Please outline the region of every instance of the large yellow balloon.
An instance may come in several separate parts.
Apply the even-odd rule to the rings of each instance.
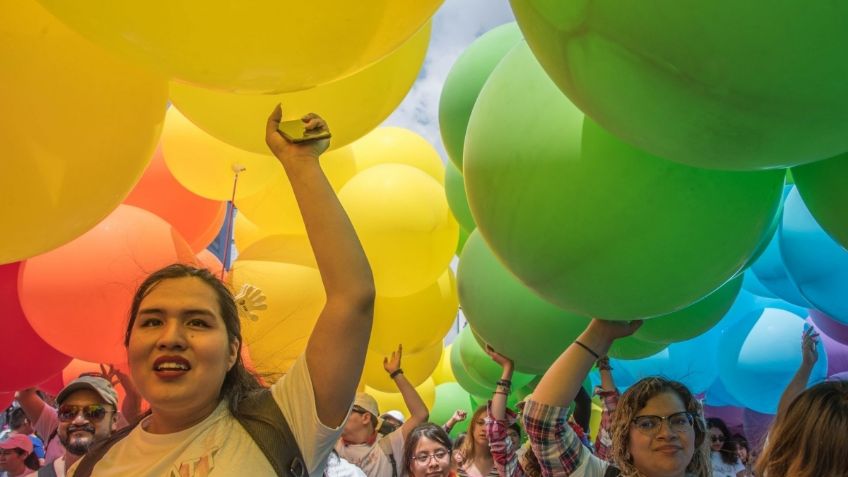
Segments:
[[[260,93],[296,91],[331,81],[354,73],[386,56],[422,27],[444,0],[370,0],[359,2],[344,0],[327,0],[319,2],[269,0],[234,1],[228,0],[88,0],[84,1],[40,0],[60,18],[100,44],[161,71],[180,81],[223,90]]]
[[[300,212],[288,179],[285,175],[279,175],[263,188],[250,195],[241,196],[236,198],[236,205],[241,213],[259,228],[271,234],[305,234],[305,229]],[[338,192],[356,172],[356,168],[352,148],[347,147],[324,153],[320,159],[321,166],[333,188]]]
[[[258,320],[242,320],[242,330],[244,339],[250,348],[250,354],[257,370],[261,373],[285,373],[297,357],[304,352],[309,337],[325,302],[325,294],[318,270],[312,267],[276,262],[243,260],[239,259],[234,262],[230,275],[233,289],[238,290],[245,284],[251,284],[260,288],[267,298],[267,310],[257,312]]]
[[[4,172],[0,176],[0,230],[4,231],[0,253],[0,263],[18,261],[55,248],[79,236],[96,225],[121,203],[141,176],[156,146],[165,112],[167,87],[166,81],[115,58],[68,29],[32,0],[0,0],[0,148]]]
[[[246,249],[258,241],[269,236],[270,234],[262,230],[248,219],[241,213],[236,211],[233,228],[233,238],[236,249],[240,252]]]
[[[397,410],[402,412],[406,418],[410,418],[410,413],[403,399],[403,396],[398,392],[387,393],[368,386],[364,386],[364,391],[374,397],[378,403],[380,414],[393,410]],[[415,388],[419,396],[421,397],[428,409],[432,409],[435,402],[435,384],[433,380],[428,378],[420,385]]]
[[[197,87],[173,81],[170,87],[170,98],[179,110],[195,124],[213,136],[234,146],[253,152],[264,153],[268,150],[264,140],[264,126],[269,113],[278,103],[284,106],[284,120],[298,119],[311,111],[320,114],[329,124],[333,135],[330,148],[335,149],[345,146],[379,125],[393,112],[406,95],[417,77],[426,53],[431,31],[429,23],[404,44],[385,58],[354,75],[310,89],[277,95],[239,94]]]
[[[432,378],[436,385],[451,382],[456,382],[456,378],[454,375],[450,362],[451,349],[453,344],[446,346],[437,367],[432,374]]]
[[[443,346],[441,342],[414,354],[404,353],[400,364],[406,377],[413,386],[418,386],[430,377],[439,362],[443,352]],[[395,384],[383,367],[383,359],[389,355],[369,349],[366,356],[362,380],[366,385],[380,391],[387,392],[398,392]]]
[[[377,296],[374,311],[374,319],[369,347],[373,350],[387,354],[396,349],[399,343],[403,343],[405,352],[415,353],[441,342],[455,320],[459,305],[456,281],[453,271],[448,268],[436,282],[420,291],[408,296],[398,297]]]
[[[404,296],[418,291],[431,284],[444,272],[453,256],[458,240],[459,227],[448,207],[444,189],[436,180],[412,166],[401,164],[380,164],[364,170],[351,179],[339,192],[339,199],[349,215],[363,246],[373,271],[377,293],[382,296]]]
[[[353,144],[354,152],[356,159],[357,170],[362,171],[375,165],[389,163],[410,165],[419,169],[431,176],[444,186],[445,178],[445,166],[435,148],[425,139],[414,132],[407,129],[396,127],[382,127],[373,131]]]
[[[311,245],[306,235],[284,234],[286,235],[271,235],[261,238],[239,253],[239,260],[256,260],[288,263],[311,267],[317,269],[317,265]]]
[[[176,179],[185,187],[198,195],[215,200],[230,200],[233,194],[235,173],[240,170],[235,192],[236,199],[258,193],[275,180],[278,180],[284,176],[283,168],[269,151],[264,154],[251,153],[229,145],[207,134],[192,123],[174,107],[168,109],[162,140],[162,145],[166,164]]]

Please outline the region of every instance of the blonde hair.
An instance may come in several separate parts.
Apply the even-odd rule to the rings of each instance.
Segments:
[[[634,464],[629,450],[630,432],[630,426],[637,413],[644,408],[648,400],[662,393],[675,393],[685,405],[687,411],[694,415],[695,451],[691,460],[686,468],[686,473],[701,477],[711,477],[712,471],[710,460],[710,450],[706,438],[706,429],[703,416],[702,407],[685,385],[678,382],[658,377],[649,377],[639,381],[628,389],[621,397],[614,413],[610,430],[612,442],[611,457],[612,461],[620,470],[623,476],[636,477],[643,476]]]
[[[783,413],[778,414],[770,430],[767,444],[756,465],[756,474],[771,477],[832,477],[845,475],[845,462],[844,453],[848,445],[848,381],[823,382],[803,392],[793,400]]]
[[[482,405],[476,409],[476,410],[472,416],[468,428],[466,437],[462,443],[459,450],[463,457],[462,467],[465,468],[472,464],[479,451],[475,439],[475,433],[477,429],[477,421],[487,412],[487,405]]]

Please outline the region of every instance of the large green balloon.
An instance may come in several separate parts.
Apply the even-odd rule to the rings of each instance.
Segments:
[[[575,314],[624,321],[674,312],[711,293],[741,270],[762,239],[780,202],[784,171],[730,172],[695,168],[657,158],[621,142],[587,118],[554,86],[523,41],[501,61],[481,93],[470,119],[465,149],[464,177],[469,203],[479,230],[498,257],[524,283],[546,299]]]
[[[537,57],[553,80],[584,112],[614,134],[657,156],[697,166],[739,170],[792,166],[830,157],[848,150],[848,57],[844,51],[848,41],[848,1],[785,0],[777,2],[722,0],[650,0],[600,0],[594,1],[510,0],[519,25]]]
[[[658,343],[642,340],[633,336],[629,336],[615,341],[608,352],[608,356],[615,359],[630,360],[642,359],[660,352],[668,346],[668,344],[662,343]]]
[[[451,431],[451,436],[455,437],[460,433],[465,432],[474,408],[471,401],[469,393],[458,384],[450,382],[437,385],[435,389],[435,402],[432,409],[429,410],[430,417],[430,421],[438,425],[443,425],[449,420],[456,410],[460,409],[467,412],[468,418],[464,421],[457,423]]]
[[[444,83],[439,104],[439,123],[442,140],[451,161],[461,170],[463,161],[463,147],[469,116],[480,91],[492,71],[507,52],[521,40],[521,33],[516,23],[510,23],[495,28],[476,39],[455,62]]]
[[[633,336],[642,340],[664,344],[688,340],[698,336],[707,331],[722,319],[734,302],[742,286],[743,275],[739,274],[738,276],[709,295],[693,304],[679,311],[646,320]]]
[[[844,247],[848,249],[848,154],[843,154],[834,158],[794,168],[790,171],[796,186],[803,200],[816,220],[829,235]]]
[[[450,362],[452,371],[457,383],[469,393],[480,396],[491,395],[494,389],[494,383],[490,385],[485,385],[471,376],[465,367],[460,356],[460,347],[457,339],[451,347]]]
[[[447,162],[445,169],[445,188],[448,204],[454,216],[460,224],[461,228],[469,232],[477,228],[468,205],[462,173],[452,162]]]
[[[489,389],[488,393],[481,394],[473,393],[482,396],[490,396],[495,389],[497,381],[501,379],[503,369],[483,350],[475,337],[471,326],[466,326],[460,333],[453,346],[458,348],[463,367],[474,380]],[[513,389],[518,389],[528,384],[536,376],[515,371],[511,380]]]
[[[576,339],[589,323],[588,318],[567,312],[544,300],[524,285],[498,261],[477,230],[470,235],[460,259],[457,273],[459,294],[465,317],[480,337],[499,352],[513,359],[518,370],[538,374],[544,373],[568,345]]]

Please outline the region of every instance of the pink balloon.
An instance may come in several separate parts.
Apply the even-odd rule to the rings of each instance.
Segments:
[[[752,449],[760,450],[763,446],[770,427],[776,415],[759,413],[750,409],[745,409],[743,415],[745,435]]]
[[[21,307],[18,295],[18,279],[21,262],[0,265],[0,339],[0,350],[3,350],[3,357],[0,361],[0,391],[16,391],[34,386],[62,369],[72,359],[51,346],[38,335],[27,320]]]
[[[728,427],[731,433],[731,434],[742,433],[744,434],[744,421],[743,417],[744,413],[744,408],[732,406],[714,406],[704,405],[704,413],[706,418],[714,417],[722,419]]]
[[[819,320],[815,321],[812,317],[807,320],[816,330],[819,334],[819,340],[820,346],[824,346],[828,361],[827,375],[830,376],[843,372],[848,371],[848,346],[834,339],[823,329],[818,327]]]

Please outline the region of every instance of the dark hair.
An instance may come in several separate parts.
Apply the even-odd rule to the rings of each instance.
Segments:
[[[453,441],[453,448],[457,449],[461,448],[462,444],[463,444],[467,436],[467,432],[462,432],[457,435],[457,436]]]
[[[193,277],[201,280],[211,288],[216,294],[221,315],[224,322],[230,343],[237,342],[238,346],[237,354],[235,363],[226,374],[219,395],[219,399],[227,399],[230,412],[235,416],[239,415],[238,409],[240,402],[251,394],[263,388],[256,376],[246,369],[241,357],[242,341],[240,320],[234,298],[228,286],[208,270],[184,264],[172,264],[153,273],[140,285],[133,298],[124,342],[125,346],[129,345],[132,329],[142,301],[152,290],[156,285],[165,280]]]
[[[34,471],[40,469],[40,463],[39,459],[35,453],[31,452],[27,455],[25,450],[19,448],[15,448],[22,457],[25,456],[24,461],[25,466]]]
[[[515,431],[517,434],[520,441],[513,444],[517,447],[521,445],[521,438],[522,434],[520,426],[517,421],[508,427],[510,428],[508,429]]]
[[[737,444],[737,451],[739,448],[743,448],[750,453],[750,446],[747,439],[744,435],[737,433],[732,436],[733,441]]]
[[[10,414],[9,421],[9,426],[11,430],[16,431],[22,427],[25,423],[27,419],[27,416],[22,408],[18,407],[13,409]]]
[[[438,443],[445,447],[450,455],[453,448],[453,444],[447,432],[440,426],[427,422],[419,425],[412,430],[406,440],[403,451],[403,455],[402,468],[407,472],[411,470],[413,458],[417,445],[421,438],[425,437]]]
[[[722,432],[724,439],[722,446],[719,452],[722,461],[728,464],[737,464],[739,460],[735,441],[731,439],[730,431],[722,419],[715,417],[706,418],[707,430],[711,428],[717,428]]]

